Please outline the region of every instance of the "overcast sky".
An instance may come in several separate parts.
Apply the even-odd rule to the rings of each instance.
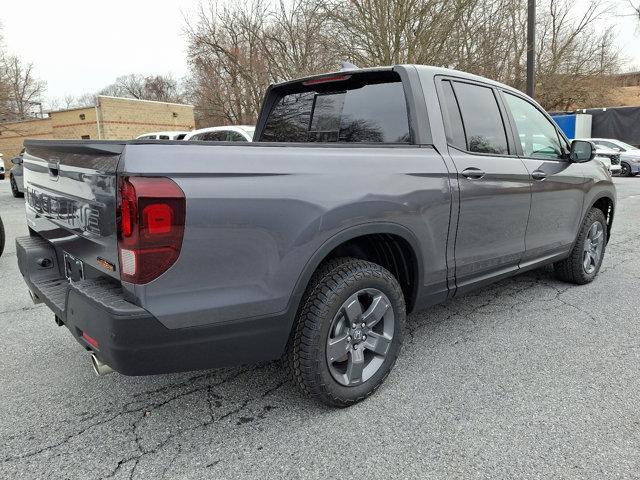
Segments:
[[[30,0],[14,1],[4,0],[0,12],[0,18],[4,39],[9,51],[34,64],[38,76],[47,82],[47,98],[60,98],[68,94],[76,96],[89,92],[94,92],[115,80],[118,76],[131,73],[150,74],[170,74],[179,79],[188,73],[185,58],[186,43],[183,34],[184,16],[194,12],[200,0],[159,1],[155,0],[112,0],[99,2],[95,0]],[[618,44],[630,67],[640,70],[640,36],[635,18],[618,16],[601,22],[597,28],[615,28],[618,34]],[[626,0],[618,0],[619,11],[628,13]],[[579,4],[585,4],[587,0],[575,0]]]

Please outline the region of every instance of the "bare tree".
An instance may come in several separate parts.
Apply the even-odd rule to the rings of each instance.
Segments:
[[[84,107],[95,106],[96,104],[96,95],[94,94],[89,93],[85,93],[76,98],[76,102],[75,103],[77,107]]]
[[[68,94],[62,97],[51,98],[47,101],[46,108],[47,111],[53,111],[74,108],[78,106],[76,97],[70,94]]]
[[[3,58],[0,67],[5,73],[5,80],[9,90],[8,97],[8,108],[10,113],[17,119],[25,118],[32,115],[33,111],[35,105],[41,104],[43,94],[47,84],[35,77],[32,63],[25,64],[16,56],[9,55]]]
[[[324,4],[314,0],[298,0],[274,3],[263,0],[252,0],[243,4],[238,3],[222,6],[213,2],[201,4],[194,18],[188,21],[185,30],[189,44],[189,59],[192,76],[189,86],[192,100],[196,106],[200,124],[241,123],[251,123],[255,121],[265,91],[270,83],[305,75],[335,69],[339,58],[337,43],[326,23]]]
[[[430,64],[469,71],[524,89],[526,54],[526,0],[298,0],[288,1],[251,0],[247,3],[218,4],[214,2],[203,3],[186,26],[192,75],[187,86],[202,124],[254,122],[265,90],[270,83],[334,69],[339,58],[349,60],[362,67],[406,63]],[[619,67],[619,58],[610,32],[597,32],[593,27],[595,22],[609,12],[609,3],[592,0],[586,5],[577,6],[570,0],[545,0],[538,5],[537,44],[538,85],[539,99],[545,107],[555,109],[589,105],[599,99],[606,99],[609,91],[606,78]]]
[[[351,59],[357,64],[363,66],[388,65],[408,62],[447,65],[451,58],[451,43],[447,41],[456,25],[460,24],[474,2],[470,0],[351,0],[328,0],[325,4],[326,17],[333,23],[332,27],[343,43],[347,44]]]
[[[574,17],[575,8],[568,0],[549,0],[545,10],[539,21],[538,28],[540,32],[537,48],[538,80],[538,100],[548,109],[569,109],[578,106],[594,106],[603,103],[607,104],[611,96],[610,75],[618,71],[620,64],[620,57],[615,48],[612,31],[598,33],[594,28],[594,23],[609,12],[609,5],[593,0],[589,3],[581,15]]]
[[[634,14],[638,19],[640,22],[640,2],[635,2],[631,0],[627,0],[630,6],[634,13]]]
[[[115,82],[100,90],[97,94],[148,100],[171,102],[179,102],[183,100],[178,82],[173,77],[160,75],[146,76],[135,74],[130,74],[124,76],[118,77]]]
[[[5,48],[1,30],[1,23],[0,25],[0,122],[8,120],[13,118],[13,114],[10,105],[10,86],[8,72],[4,67],[8,55]],[[3,130],[1,122],[0,124],[0,132]]]
[[[267,7],[262,0],[254,0],[246,4],[220,7],[216,3],[201,4],[195,22],[185,27],[189,44],[189,57],[193,78],[191,89],[201,117],[209,122],[247,123],[254,119],[265,88],[271,80],[268,71],[267,60],[262,54],[264,23],[268,13]]]

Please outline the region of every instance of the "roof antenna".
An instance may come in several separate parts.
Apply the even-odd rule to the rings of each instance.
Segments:
[[[340,71],[346,71],[360,69],[355,64],[342,60],[339,62],[340,66]]]

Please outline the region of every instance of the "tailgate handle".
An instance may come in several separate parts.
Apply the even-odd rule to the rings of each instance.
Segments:
[[[48,162],[48,168],[50,177],[57,180],[59,173],[59,161],[54,161],[56,162]]]

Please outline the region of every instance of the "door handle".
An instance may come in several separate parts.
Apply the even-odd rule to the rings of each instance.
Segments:
[[[475,167],[469,167],[462,171],[461,174],[465,177],[469,179],[479,179],[485,176],[485,172]]]
[[[544,180],[546,177],[547,176],[545,172],[538,170],[536,170],[531,173],[532,178],[536,180]]]

